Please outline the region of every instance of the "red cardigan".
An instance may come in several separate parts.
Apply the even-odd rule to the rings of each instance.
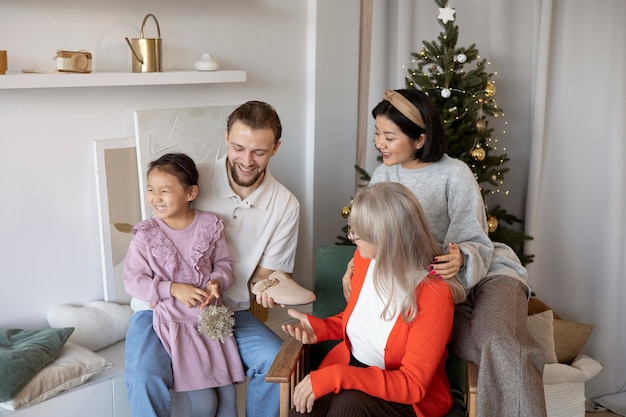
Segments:
[[[354,274],[352,280],[352,293],[345,310],[337,315],[324,319],[308,316],[318,341],[343,339],[324,359],[319,369],[311,372],[312,387],[316,398],[343,390],[358,390],[387,401],[411,404],[418,417],[437,417],[446,415],[452,407],[452,400],[449,383],[445,370],[445,363],[447,356],[447,345],[451,338],[454,310],[454,304],[450,288],[443,280],[427,277],[419,285],[416,291],[418,314],[415,320],[408,324],[399,317],[390,334],[385,349],[385,370],[375,366],[363,368],[348,365],[350,358],[350,343],[346,335],[347,320],[353,311],[362,286],[370,261],[361,257],[357,248],[354,258]]]

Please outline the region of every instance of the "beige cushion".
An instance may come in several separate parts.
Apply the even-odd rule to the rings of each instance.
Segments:
[[[581,323],[555,319],[553,323],[555,349],[558,362],[561,363],[569,364],[580,354],[592,332],[594,326]]]
[[[545,351],[545,364],[557,363],[553,326],[554,316],[552,310],[547,310],[540,313],[528,316],[527,323],[528,329],[531,334],[544,349]]]
[[[20,408],[34,405],[52,397],[65,390],[81,385],[94,375],[114,365],[105,358],[81,346],[67,342],[57,359],[46,366],[37,374],[10,400],[0,403],[0,406],[10,410],[15,410]]]

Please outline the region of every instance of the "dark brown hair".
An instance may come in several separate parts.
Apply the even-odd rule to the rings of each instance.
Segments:
[[[259,101],[248,101],[237,108],[230,114],[227,120],[227,132],[229,132],[235,122],[240,121],[253,130],[258,129],[270,129],[274,132],[275,140],[277,143],[282,135],[282,127],[279,116],[273,106],[267,103]]]

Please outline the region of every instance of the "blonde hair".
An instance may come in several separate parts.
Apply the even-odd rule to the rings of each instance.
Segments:
[[[369,185],[358,190],[352,204],[350,222],[355,231],[360,238],[377,246],[376,262],[374,270],[374,286],[379,296],[386,303],[381,316],[386,319],[395,316],[399,309],[405,322],[411,322],[417,317],[417,305],[415,290],[424,278],[428,265],[432,263],[434,257],[443,253],[434,238],[424,211],[414,194],[403,184],[392,182],[383,182]],[[465,297],[463,288],[458,281],[449,280],[453,294],[460,289]],[[396,305],[396,296],[398,292],[406,294],[400,306]]]

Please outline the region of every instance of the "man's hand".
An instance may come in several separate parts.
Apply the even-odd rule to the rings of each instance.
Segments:
[[[250,289],[259,281],[267,279],[275,271],[258,266],[257,267],[250,281]],[[261,305],[265,308],[273,308],[278,306],[271,297],[267,294],[262,292],[256,295],[256,302]],[[291,277],[292,275],[290,272],[285,274]],[[285,307],[283,304],[281,307]]]

